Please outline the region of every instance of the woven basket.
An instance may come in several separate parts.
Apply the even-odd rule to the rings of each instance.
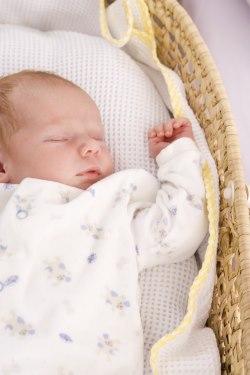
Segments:
[[[249,214],[247,206],[247,196],[244,182],[237,131],[222,81],[208,50],[195,25],[180,4],[175,0],[144,0],[148,7],[152,19],[158,51],[158,56],[163,63],[178,73],[184,83],[188,100],[199,122],[204,130],[209,147],[218,169],[221,196],[220,207],[220,221],[217,263],[217,278],[208,325],[213,329],[216,335],[221,357],[222,374],[250,374],[250,233]],[[224,197],[224,191],[231,187],[232,194],[230,199]]]
[[[217,277],[210,316],[208,324],[214,331],[216,335],[220,351],[222,367],[222,374],[250,374],[250,236],[249,212],[247,206],[247,198],[240,155],[239,142],[235,124],[223,85],[213,61],[206,46],[197,29],[188,15],[176,0],[146,0],[153,22],[159,57],[162,62],[177,72],[184,83],[188,100],[205,133],[210,150],[217,165],[221,194],[219,240],[217,262]],[[231,186],[233,190],[230,200],[224,198],[224,189]]]

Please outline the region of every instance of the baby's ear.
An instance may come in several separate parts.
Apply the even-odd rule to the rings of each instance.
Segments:
[[[7,172],[6,172],[4,167],[3,160],[1,152],[0,153],[0,183],[8,183],[9,181],[9,176]]]

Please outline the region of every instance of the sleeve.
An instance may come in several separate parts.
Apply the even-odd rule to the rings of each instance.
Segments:
[[[155,202],[151,205],[142,209],[135,208],[132,217],[132,231],[135,241],[138,260],[139,270],[159,264],[173,263],[185,260],[194,254],[200,244],[208,231],[208,219],[205,204],[205,189],[202,177],[201,156],[197,147],[191,139],[187,138],[181,138],[162,150],[155,160],[159,166],[158,177],[160,183],[160,187],[157,193]]]

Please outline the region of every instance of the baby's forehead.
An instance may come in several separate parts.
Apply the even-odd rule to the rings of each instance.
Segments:
[[[50,102],[58,103],[62,103],[62,111],[64,107],[77,106],[83,106],[90,107],[94,110],[98,110],[98,109],[93,101],[85,91],[78,86],[69,81],[65,81],[61,79],[54,78],[48,81],[46,80],[31,79],[29,78],[22,79],[11,92],[10,99],[14,108],[17,112],[21,112],[23,108],[32,101],[34,104],[34,100],[42,102],[48,106],[49,106]],[[31,105],[28,110],[32,112],[33,109]]]
[[[34,84],[34,82],[17,87],[12,96],[13,105],[17,115],[24,125],[26,120],[38,122],[34,118],[36,115],[43,123],[54,123],[63,117],[68,118],[82,119],[82,127],[84,125],[85,120],[93,122],[93,124],[103,127],[99,110],[92,98],[83,90],[79,87],[72,84],[68,84],[63,82],[58,81],[52,85],[48,85],[43,83]],[[63,121],[59,121],[59,123],[63,123]]]
[[[13,96],[23,95],[32,93],[36,93],[42,95],[46,95],[46,93],[53,91],[57,91],[58,89],[62,90],[66,90],[68,88],[84,93],[84,90],[83,90],[72,82],[68,81],[56,76],[48,79],[38,78],[28,76],[26,77],[22,77],[13,88],[12,93]]]

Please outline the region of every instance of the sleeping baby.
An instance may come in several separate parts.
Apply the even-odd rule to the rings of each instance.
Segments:
[[[0,79],[0,349],[0,374],[51,375],[141,375],[143,371],[143,335],[140,314],[140,295],[137,276],[143,269],[157,265],[182,261],[192,256],[208,231],[208,223],[205,205],[205,192],[201,170],[200,153],[194,142],[191,124],[187,119],[172,120],[154,127],[148,133],[149,152],[158,164],[158,179],[142,169],[130,169],[113,173],[112,158],[105,142],[105,137],[100,115],[95,103],[84,91],[73,83],[51,73],[24,71]]]

